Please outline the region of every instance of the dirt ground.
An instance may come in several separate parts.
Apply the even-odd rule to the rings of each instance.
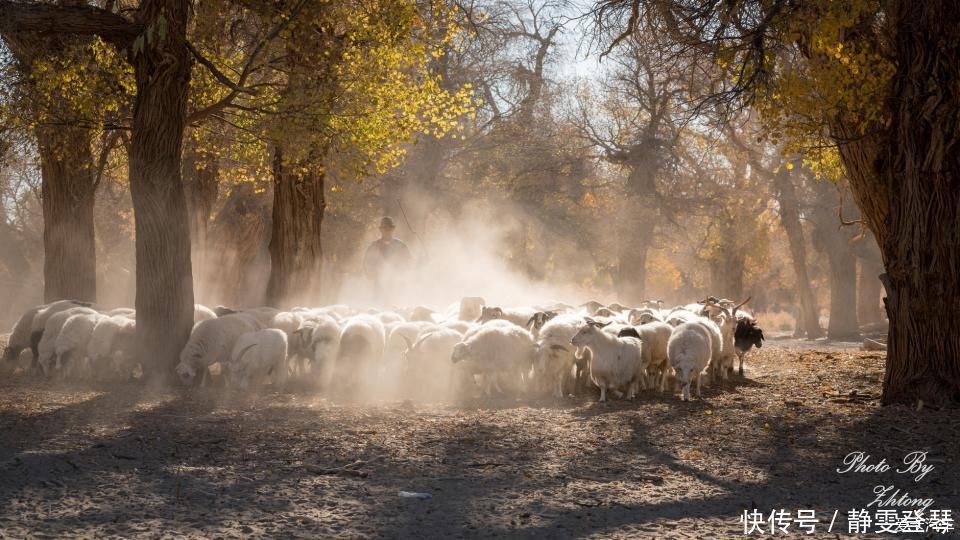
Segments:
[[[932,508],[960,510],[960,416],[952,411],[877,406],[884,354],[858,352],[850,345],[773,341],[748,356],[746,378],[705,390],[703,400],[684,403],[675,395],[644,394],[639,400],[601,404],[592,399],[514,399],[455,405],[401,402],[362,406],[333,403],[316,394],[226,395],[222,392],[154,392],[138,386],[72,388],[5,374],[0,382],[0,538],[124,537],[284,538],[351,537],[425,538],[494,537],[549,538],[743,538],[742,511],[753,508],[768,515],[773,510],[816,509],[819,522],[814,537],[847,538],[847,510],[867,507],[875,484],[894,485],[911,495],[935,498]],[[837,474],[845,454],[861,450],[896,467],[906,453],[924,449],[934,470],[919,482],[904,474]],[[430,493],[428,500],[399,497],[401,491]],[[840,510],[832,534],[825,533],[834,511]]]

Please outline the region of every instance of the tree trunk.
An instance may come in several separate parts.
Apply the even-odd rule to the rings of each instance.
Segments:
[[[787,169],[783,168],[774,178],[780,210],[781,223],[787,236],[800,300],[800,317],[796,322],[795,337],[800,337],[805,334],[808,339],[816,339],[822,337],[823,332],[819,324],[818,310],[807,270],[806,255],[806,247],[800,217],[799,206],[795,187]]]
[[[61,299],[96,301],[96,253],[94,223],[95,176],[89,131],[81,128],[42,126],[36,130],[41,163],[41,187],[44,223],[44,301],[49,302]]]
[[[874,172],[890,194],[884,233],[877,233],[885,259],[886,310],[890,321],[887,366],[884,382],[883,404],[960,402],[960,316],[955,305],[960,297],[960,154],[958,150],[960,106],[957,61],[960,56],[960,4],[951,0],[933,0],[919,3],[902,1],[895,4],[897,70],[888,102],[891,106],[889,138]]]
[[[882,316],[880,305],[881,289],[882,284],[879,277],[883,270],[882,260],[878,257],[863,257],[858,259],[860,264],[858,291],[857,296],[857,311],[858,319],[861,325],[881,322]]]
[[[28,97],[34,89],[31,77],[36,62],[41,60],[75,58],[81,39],[75,36],[28,32],[6,31],[2,37],[9,47],[24,80],[33,119],[37,124],[34,133],[40,158],[42,203],[44,230],[44,301],[49,302],[61,299],[96,301],[96,252],[93,214],[95,199],[95,169],[91,146],[92,131],[75,125],[76,111],[70,110],[57,101],[47,102],[38,96]],[[76,1],[62,1],[63,5],[73,5]]]
[[[207,273],[208,245],[208,224],[218,193],[219,164],[216,160],[198,154],[195,148],[189,148],[184,158],[184,186],[188,209],[191,244],[191,256],[194,278],[194,285],[198,299],[204,300],[204,286],[209,277]]]
[[[838,242],[832,240],[826,249],[830,268],[831,300],[829,322],[827,334],[830,339],[844,339],[859,337],[859,324],[857,318],[857,279],[856,258],[851,252]]]
[[[650,246],[652,242],[654,224],[649,220],[638,218],[633,220],[628,219],[624,220],[626,225],[623,231],[619,234],[618,261],[615,286],[617,295],[617,301],[628,305],[638,303],[645,300],[646,289],[647,261]]]
[[[743,298],[744,283],[743,279],[745,262],[745,255],[737,252],[725,252],[719,260],[710,262],[710,294],[716,296],[724,298],[739,299]]]
[[[322,260],[321,237],[321,227],[326,204],[324,193],[325,174],[323,167],[315,165],[308,167],[298,164],[294,166],[284,162],[282,149],[276,148],[273,161],[274,196],[271,238],[269,248],[271,259],[271,269],[267,292],[267,303],[274,307],[285,306],[293,302],[307,303],[320,298],[320,275]],[[309,173],[295,172],[309,169]]]
[[[851,244],[857,231],[850,227],[842,227],[837,210],[840,204],[840,196],[834,185],[827,182],[810,178],[817,199],[810,211],[814,225],[814,246],[827,256],[830,270],[830,313],[827,334],[830,339],[845,339],[859,337],[859,324],[857,320],[857,299],[856,295],[857,277],[856,257]],[[845,215],[849,215],[856,211],[847,205]]]
[[[193,298],[188,217],[181,175],[181,156],[191,64],[190,55],[186,45],[186,30],[189,12],[189,0],[142,0],[138,15],[139,22],[148,28],[165,28],[153,32],[154,38],[144,41],[142,48],[132,47],[130,53],[137,89],[133,113],[133,126],[129,161],[131,194],[135,215],[136,247],[136,290],[137,336],[141,360],[145,370],[165,379],[172,375],[181,350],[188,339],[193,325]]]
[[[649,250],[653,243],[658,216],[655,209],[659,204],[654,195],[656,188],[656,175],[658,171],[658,156],[650,150],[654,145],[638,145],[632,150],[629,163],[630,171],[625,185],[627,194],[621,207],[622,224],[618,233],[618,262],[615,286],[619,302],[629,304],[643,301],[647,292],[645,289],[647,272],[646,265]]]

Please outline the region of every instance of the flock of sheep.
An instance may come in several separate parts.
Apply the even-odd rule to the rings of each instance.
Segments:
[[[429,399],[525,392],[550,393],[558,397],[600,389],[600,401],[606,401],[608,391],[619,397],[633,398],[641,389],[674,390],[679,383],[683,400],[689,400],[694,382],[698,398],[704,374],[714,383],[727,379],[733,372],[735,355],[740,358],[739,373],[743,375],[743,356],[752,346],[761,347],[764,334],[751,316],[730,300],[713,298],[667,310],[657,302],[645,302],[637,308],[591,301],[579,306],[559,305],[505,308],[488,306],[481,297],[468,297],[440,312],[425,308],[356,311],[345,305],[279,311],[272,308],[232,309],[195,306],[195,323],[190,339],[182,351],[176,373],[185,385],[205,385],[213,375],[230,387],[243,390],[269,381],[279,389],[295,378],[347,395],[392,385],[408,396]],[[88,303],[65,300],[35,307],[24,313],[12,331],[3,356],[5,362],[16,360],[29,349],[32,369],[48,377],[109,379],[128,379],[141,369],[134,350],[135,314],[133,309],[100,310]]]

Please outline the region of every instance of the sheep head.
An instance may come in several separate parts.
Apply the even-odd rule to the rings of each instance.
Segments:
[[[494,307],[482,306],[480,315],[475,322],[484,323],[496,319],[503,319],[503,312],[502,308],[498,307]]]
[[[196,379],[196,369],[191,365],[182,361],[177,366],[175,370],[182,383],[187,386],[193,386]]]
[[[12,346],[8,346],[4,348],[2,359],[3,362],[10,362],[16,360],[21,350]]]
[[[541,311],[536,313],[527,321],[526,326],[528,330],[538,330],[543,327],[545,323],[558,315],[558,312],[554,311]]]
[[[751,319],[739,319],[735,331],[735,344],[737,348],[743,351],[748,350],[751,346],[755,346],[761,349],[764,338],[761,328]]]
[[[571,340],[571,344],[577,347],[585,346],[593,342],[599,333],[603,331],[602,329],[609,325],[609,322],[602,323],[594,320],[594,319],[588,317],[585,318],[586,324],[580,328]]]
[[[469,359],[470,355],[469,346],[465,342],[461,342],[456,344],[451,354],[451,361],[455,364],[462,361]]]

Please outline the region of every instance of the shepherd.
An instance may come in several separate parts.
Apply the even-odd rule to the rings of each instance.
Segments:
[[[374,297],[384,305],[388,305],[391,300],[396,297],[397,288],[410,268],[412,260],[411,254],[406,244],[393,236],[396,226],[391,216],[385,216],[381,219],[379,229],[381,234],[380,238],[372,242],[367,249],[364,258],[363,266],[366,276],[371,281]]]

